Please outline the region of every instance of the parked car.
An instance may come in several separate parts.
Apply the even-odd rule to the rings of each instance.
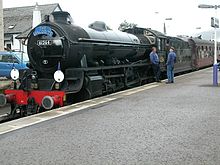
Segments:
[[[10,73],[13,68],[15,68],[19,70],[22,69],[28,69],[26,65],[29,60],[27,54],[19,52],[2,52],[4,51],[0,52],[0,77],[5,77],[10,78]]]

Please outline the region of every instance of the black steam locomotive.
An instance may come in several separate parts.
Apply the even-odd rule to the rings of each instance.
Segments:
[[[151,65],[149,61],[149,54],[153,45],[158,48],[160,56],[161,67],[165,72],[165,64],[167,51],[171,45],[177,47],[177,70],[179,72],[192,69],[195,65],[192,65],[192,47],[188,41],[178,38],[172,38],[150,29],[138,28],[127,29],[126,32],[112,31],[104,22],[95,22],[90,24],[88,28],[82,28],[73,24],[73,22],[68,12],[54,12],[49,16],[45,17],[45,21],[36,27],[30,32],[27,45],[30,62],[29,69],[19,73],[14,67],[12,71],[12,77],[15,81],[14,89],[5,90],[4,95],[0,95],[0,107],[10,102],[11,106],[11,117],[24,116],[32,114],[73,103],[79,100],[88,99],[128,88],[146,83],[153,78]],[[16,84],[19,80],[20,85]],[[177,43],[180,45],[175,45]]]
[[[5,95],[0,95],[1,105],[5,105],[8,101],[12,106],[12,115],[16,114],[23,116],[36,113],[44,110],[50,109],[72,103],[78,100],[87,99],[113,92],[137,85],[140,85],[147,77],[148,72],[147,57],[150,51],[150,44],[141,44],[139,39],[134,35],[128,33],[110,30],[108,26],[102,22],[95,22],[90,24],[88,28],[82,28],[73,24],[71,17],[68,12],[53,12],[50,16],[46,17],[45,21],[33,29],[29,35],[27,46],[30,61],[29,70],[24,71],[17,76],[15,68],[14,75],[14,79],[19,78],[20,85],[12,89],[5,91]]]

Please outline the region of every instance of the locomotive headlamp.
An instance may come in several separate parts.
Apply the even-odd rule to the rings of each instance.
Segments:
[[[55,81],[59,83],[63,81],[64,79],[64,74],[61,70],[57,70],[54,74],[54,77]]]
[[[17,69],[13,68],[10,73],[10,75],[13,80],[17,80],[19,77],[19,71]]]
[[[59,83],[63,81],[64,79],[64,74],[61,70],[60,63],[59,61],[57,70],[54,74],[54,77],[55,81]]]

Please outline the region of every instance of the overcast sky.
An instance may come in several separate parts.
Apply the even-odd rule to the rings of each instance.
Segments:
[[[146,27],[158,30],[163,32],[163,23],[166,18],[172,18],[172,21],[166,21],[168,35],[191,35],[198,32],[212,29],[210,26],[210,18],[215,15],[214,9],[198,9],[198,4],[209,4],[213,5],[217,4],[220,5],[220,1],[216,0],[152,0],[101,0],[61,0],[3,0],[3,7],[6,8],[12,7],[23,6],[35,5],[37,1],[39,5],[53,3],[59,3],[62,9],[69,12],[72,16],[76,24],[80,25],[85,26],[97,20],[107,22],[105,23],[114,29],[117,29],[120,23],[126,20],[130,22],[138,24],[138,26],[142,27]],[[218,9],[218,18],[220,14],[220,9]],[[196,29],[196,27],[201,27],[201,30]]]

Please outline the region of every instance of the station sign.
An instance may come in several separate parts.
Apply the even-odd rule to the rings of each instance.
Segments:
[[[211,27],[218,28],[219,28],[219,19],[214,17],[211,17]]]

